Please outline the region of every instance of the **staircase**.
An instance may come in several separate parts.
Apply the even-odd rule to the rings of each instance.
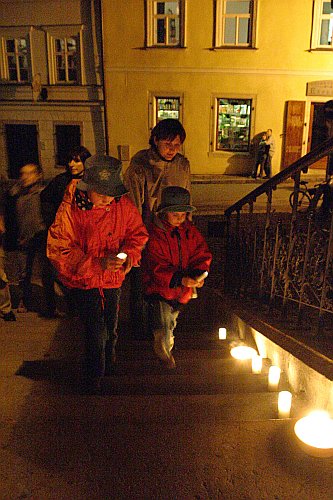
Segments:
[[[190,303],[181,315],[176,332],[174,356],[177,364],[176,370],[166,370],[153,355],[151,341],[135,341],[127,337],[125,332],[120,336],[117,367],[113,375],[104,379],[102,396],[82,396],[75,391],[71,382],[77,371],[80,336],[77,321],[48,321],[28,314],[6,328],[0,339],[0,390],[2,413],[0,420],[0,498],[102,500],[326,500],[333,498],[332,459],[315,459],[304,454],[296,444],[293,434],[294,419],[302,412],[302,401],[294,396],[291,419],[277,419],[277,393],[267,390],[267,371],[270,361],[266,360],[262,374],[252,374],[249,362],[238,362],[230,357],[229,344],[238,341],[231,331],[226,341],[217,340],[218,328],[226,323],[220,298],[213,293],[202,295],[200,290],[198,300]]]

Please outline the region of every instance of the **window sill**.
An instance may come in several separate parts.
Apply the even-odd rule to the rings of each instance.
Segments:
[[[207,50],[213,51],[228,50],[232,49],[237,50],[258,50],[258,48],[257,47],[247,46],[228,45],[224,45],[222,46],[217,46],[211,47]]]
[[[324,47],[312,48],[308,49],[308,52],[332,52],[333,50],[333,46],[329,46],[331,47]]]
[[[177,46],[167,45],[163,46],[161,45],[153,45],[151,46],[146,46],[139,48],[142,50],[159,49],[173,49],[171,50],[180,49],[187,49],[187,47],[186,46],[182,46],[178,45]]]

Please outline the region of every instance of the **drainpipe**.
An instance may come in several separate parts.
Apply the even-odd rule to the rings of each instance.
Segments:
[[[104,114],[104,123],[105,145],[105,151],[108,156],[109,152],[109,135],[108,131],[107,112],[106,93],[104,73],[104,45],[103,14],[103,0],[98,0],[97,2],[99,6],[99,19],[101,39],[100,50],[101,64],[100,62],[101,68],[101,74],[103,94]]]

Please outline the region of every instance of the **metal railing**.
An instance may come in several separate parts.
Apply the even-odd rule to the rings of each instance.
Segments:
[[[300,184],[302,174],[307,172],[308,167],[333,152],[333,138],[330,138],[312,151],[289,166],[239,200],[225,211],[227,222],[227,246],[225,272],[225,291],[237,297],[254,297],[267,304],[270,309],[278,308],[285,317],[291,308],[296,315],[298,325],[304,324],[304,320],[314,316],[316,323],[316,330],[318,334],[328,318],[332,321],[333,307],[333,229],[332,204],[325,203],[302,210],[299,205]],[[274,210],[274,194],[279,184],[291,178],[294,180],[293,204],[290,212],[278,213]],[[267,197],[266,213],[259,216],[255,211],[255,201],[265,193]],[[326,170],[325,181],[328,186],[328,175]],[[242,212],[249,206],[248,213]]]

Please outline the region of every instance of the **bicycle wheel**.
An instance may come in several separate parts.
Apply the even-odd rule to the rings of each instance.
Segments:
[[[311,197],[310,196],[307,192],[303,191],[299,191],[298,194],[297,211],[305,211],[309,210],[311,201]],[[293,191],[290,195],[289,199],[289,203],[292,209],[294,204],[295,192]]]

